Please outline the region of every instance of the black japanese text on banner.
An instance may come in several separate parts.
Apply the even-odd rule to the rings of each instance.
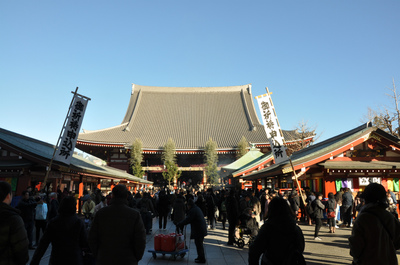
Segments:
[[[77,139],[81,126],[83,118],[86,108],[88,101],[88,99],[81,96],[75,93],[73,103],[71,107],[63,133],[56,153],[54,157],[55,160],[68,164],[70,164],[70,161],[73,154]]]
[[[277,117],[270,95],[267,88],[268,93],[260,96],[255,97],[257,101],[261,114],[268,140],[269,140],[271,148],[275,161],[275,163],[279,163],[285,161],[289,159],[286,152],[286,147],[284,143],[284,139]]]

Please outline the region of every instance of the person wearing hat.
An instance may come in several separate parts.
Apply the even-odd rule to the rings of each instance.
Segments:
[[[366,264],[398,264],[396,250],[400,248],[400,222],[390,213],[386,210],[387,206],[386,193],[385,189],[382,185],[375,183],[370,183],[365,189],[361,196],[365,201],[365,205],[361,209],[354,223],[351,236],[349,238],[350,254],[353,258],[353,264],[359,265]]]
[[[192,199],[189,199],[187,203],[188,209],[187,217],[183,220],[181,222],[177,223],[177,227],[182,227],[187,224],[191,224],[191,234],[190,239],[194,239],[198,256],[195,260],[196,263],[206,263],[204,248],[203,244],[204,238],[207,234],[207,226],[205,221],[204,216],[200,208],[196,205]]]

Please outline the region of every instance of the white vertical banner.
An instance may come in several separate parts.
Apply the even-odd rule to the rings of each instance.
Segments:
[[[267,137],[270,143],[272,152],[276,163],[280,163],[289,159],[286,152],[286,148],[284,139],[277,117],[268,88],[267,88],[267,94],[262,95],[254,97],[257,99],[259,108],[261,112],[263,122],[265,131],[266,131]]]
[[[73,154],[77,139],[81,126],[86,108],[89,99],[85,97],[75,93],[69,112],[65,126],[55,154],[54,159],[69,165],[71,158]]]

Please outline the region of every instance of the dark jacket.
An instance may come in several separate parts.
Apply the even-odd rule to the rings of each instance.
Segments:
[[[396,250],[400,249],[400,223],[392,214],[385,210],[384,206],[382,207],[377,204],[366,204],[361,210],[354,223],[351,236],[349,237],[350,249],[350,254],[353,258],[353,264],[359,265],[370,264],[397,264]]]
[[[168,195],[164,194],[163,194],[161,195],[160,195],[157,201],[157,211],[160,216],[163,216],[168,214],[170,210],[170,199]]]
[[[237,222],[238,219],[240,214],[239,211],[239,206],[235,196],[233,195],[229,195],[226,200],[227,217],[230,223],[231,222]]]
[[[173,207],[173,220],[174,224],[175,224],[185,219],[186,215],[186,207],[185,202],[183,198],[178,197],[178,198],[175,199]]]
[[[49,221],[57,216],[59,207],[59,203],[57,199],[51,199],[51,201],[49,203],[49,208],[47,216],[47,220]]]
[[[290,205],[291,207],[294,212],[299,211],[300,205],[300,200],[298,195],[297,194],[295,195],[292,194],[289,199]]]
[[[113,264],[136,265],[143,256],[146,244],[146,231],[140,214],[137,210],[130,208],[127,204],[127,200],[123,199],[112,199],[109,206],[103,208],[98,211],[95,216],[89,234],[89,244],[92,251],[96,258],[96,264]]]
[[[20,215],[20,211],[12,207],[5,203],[0,202],[0,264],[3,265],[26,264],[28,262],[29,258],[28,248],[29,242],[27,238],[27,233],[24,226],[24,223]]]
[[[21,199],[16,207],[18,209],[21,211],[21,216],[24,222],[26,223],[30,222],[34,222],[34,218],[35,210],[37,203],[31,198],[27,199],[29,200]]]
[[[325,206],[318,198],[316,199],[312,202],[313,204],[315,214],[315,218],[321,218],[325,217],[323,215],[325,207]]]
[[[336,209],[336,201],[333,197],[331,200],[330,198],[327,202],[327,212],[334,212]]]
[[[347,191],[348,192],[343,193],[342,198],[342,206],[345,207],[351,207],[353,204],[353,198],[351,192]]]
[[[254,241],[250,246],[248,256],[249,265],[258,265],[260,256],[264,253],[272,263],[278,265],[283,263],[283,257],[287,256],[289,251],[295,249],[302,254],[305,247],[304,237],[302,231],[293,220],[277,218],[269,218],[260,229],[257,236]]]
[[[87,238],[87,234],[84,223],[75,214],[71,215],[65,215],[61,214],[54,218],[50,221],[37,249],[35,251],[34,255],[30,264],[33,265],[38,265],[41,259],[45,253],[50,243],[52,244],[52,247],[50,259],[50,264],[64,265],[75,264],[79,265],[84,264],[83,262],[82,249],[88,249]]]
[[[187,224],[191,224],[191,234],[190,238],[193,239],[204,237],[207,235],[207,226],[205,221],[204,216],[200,208],[195,205],[193,205],[191,209],[188,211],[187,216],[185,219],[177,224],[178,226],[182,226]]]

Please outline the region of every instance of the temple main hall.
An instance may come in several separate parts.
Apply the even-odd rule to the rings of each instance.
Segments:
[[[162,177],[164,166],[161,158],[163,147],[170,137],[176,144],[177,163],[182,173],[178,184],[193,185],[201,185],[206,181],[204,171],[204,150],[206,142],[211,138],[218,144],[218,168],[229,164],[237,159],[238,143],[244,136],[251,146],[258,148],[263,153],[270,152],[269,143],[263,126],[259,121],[253,101],[254,96],[251,91],[251,84],[237,86],[215,87],[165,87],[145,86],[132,84],[130,100],[126,113],[121,123],[113,127],[90,131],[85,129],[79,135],[76,147],[83,151],[105,160],[109,166],[124,170],[131,174],[129,158],[131,146],[137,137],[143,144],[143,167],[147,180],[153,181],[155,186],[166,184]],[[300,140],[299,133],[295,130],[282,130],[288,146]],[[301,140],[309,143],[315,135],[311,134]]]

